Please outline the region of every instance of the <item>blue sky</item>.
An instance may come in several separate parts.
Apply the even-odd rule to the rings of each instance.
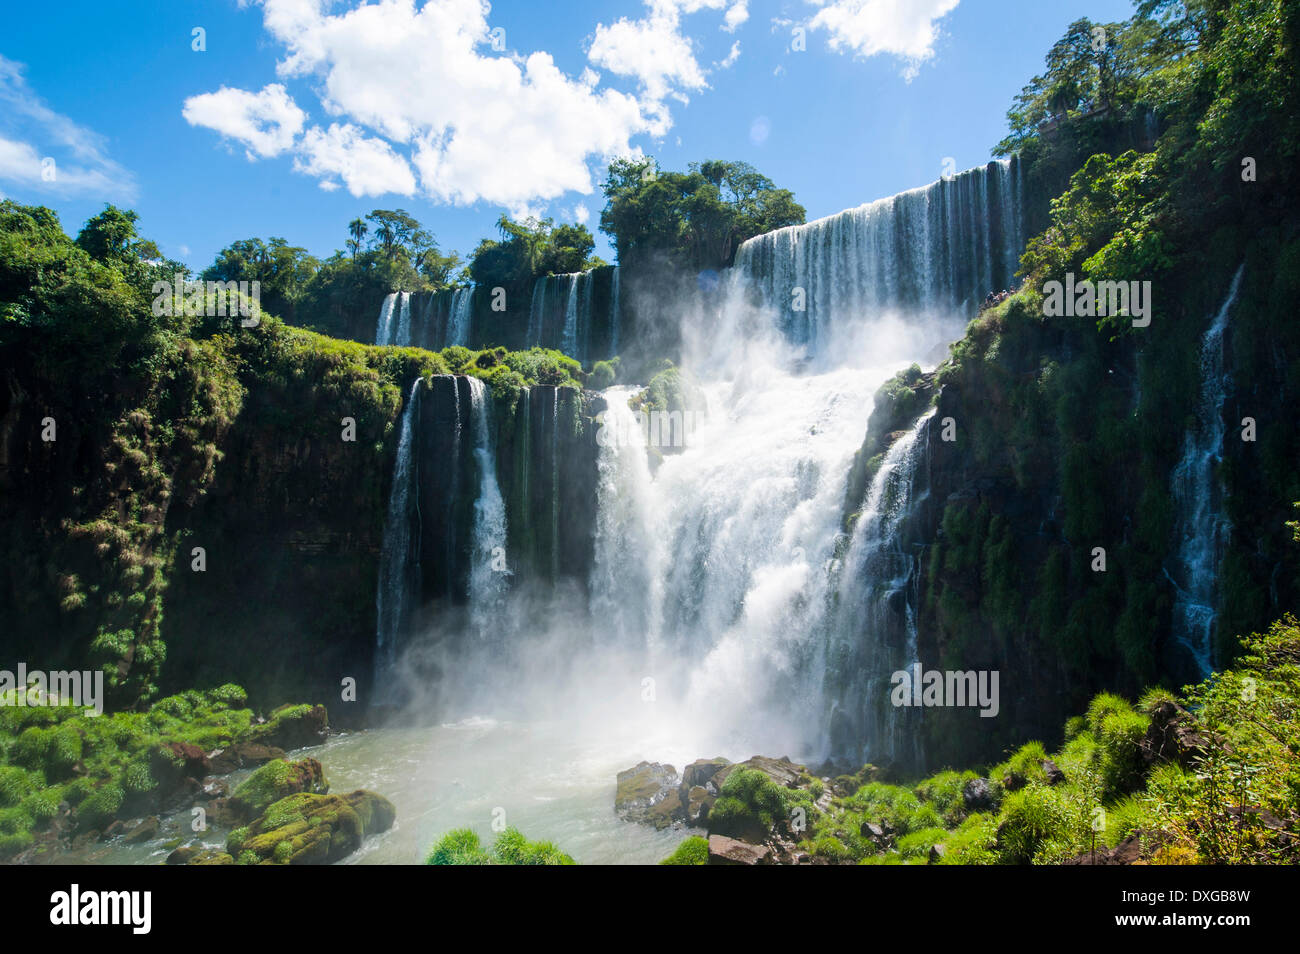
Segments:
[[[0,44],[0,196],[54,207],[71,233],[108,201],[138,209],[141,229],[169,255],[200,269],[233,239],[276,234],[323,257],[344,244],[347,221],[374,208],[405,208],[426,224],[444,248],[468,253],[503,212],[583,219],[597,232],[605,157],[640,150],[671,170],[708,157],[746,160],[797,196],[811,219],[937,179],[947,156],[961,169],[985,162],[1004,133],[1006,108],[1072,19],[1119,20],[1131,13],[1130,0],[498,0],[386,0],[375,3],[286,0],[104,3],[76,1],[12,6]],[[195,51],[194,28],[202,28],[204,51]],[[597,251],[612,259],[603,235]]]

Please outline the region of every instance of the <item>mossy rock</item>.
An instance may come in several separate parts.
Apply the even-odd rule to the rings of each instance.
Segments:
[[[232,797],[233,804],[245,817],[252,818],[261,814],[274,803],[289,796],[301,793],[323,795],[328,793],[329,787],[320,762],[315,759],[309,758],[294,762],[282,759],[269,762],[260,767],[239,786]]]
[[[386,831],[392,826],[396,816],[395,808],[385,797],[372,792],[358,790],[346,795],[327,795],[304,792],[278,800],[248,827],[240,830],[237,843],[234,834],[228,848],[233,853],[237,851],[241,860],[251,855],[261,864],[331,864],[344,858],[359,848],[365,836]]]
[[[267,722],[253,727],[243,741],[281,748],[287,751],[320,744],[328,737],[328,713],[323,705],[302,704],[285,706],[274,711]]]

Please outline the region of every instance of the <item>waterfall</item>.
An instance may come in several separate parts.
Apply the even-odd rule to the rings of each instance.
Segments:
[[[552,388],[553,394],[551,425],[551,473],[550,498],[550,571],[552,580],[558,578],[560,561],[559,556],[559,505],[560,491],[559,468],[559,405],[560,388]]]
[[[610,325],[610,345],[609,352],[611,357],[619,355],[621,328],[620,296],[621,272],[620,266],[615,266],[612,271],[611,284]]]
[[[458,288],[452,294],[447,338],[445,346],[455,345],[468,346],[470,337],[474,289],[470,288]]]
[[[543,276],[534,282],[533,291],[530,306],[526,343],[526,347],[537,347],[542,345],[543,320],[545,309],[546,299],[547,279]]]
[[[391,343],[400,346],[409,346],[411,342],[411,310],[410,305],[411,293],[403,291],[400,295],[400,302],[399,317],[395,334]]]
[[[566,304],[561,349],[565,354],[577,357],[578,321],[580,281],[578,275],[559,276],[565,280],[568,287],[565,298]]]
[[[1244,266],[1235,272],[1227,295],[1203,337],[1200,352],[1200,385],[1195,424],[1185,437],[1182,456],[1172,475],[1172,493],[1175,503],[1179,542],[1171,571],[1167,571],[1174,586],[1173,629],[1176,640],[1189,650],[1203,676],[1213,669],[1218,569],[1231,526],[1222,512],[1221,488],[1216,471],[1221,459],[1224,435],[1223,407],[1230,379],[1225,370],[1224,340],[1229,314],[1238,294]]]
[[[496,474],[496,461],[491,436],[491,399],[483,382],[471,376],[468,380],[471,396],[471,412],[474,430],[474,454],[479,477],[478,491],[475,503],[472,537],[472,561],[469,580],[469,602],[472,624],[481,636],[489,626],[491,616],[499,606],[504,594],[506,572],[495,567],[499,548],[503,554],[507,543],[507,525],[505,505]]]
[[[870,484],[845,555],[836,588],[837,609],[828,629],[827,697],[831,713],[832,749],[843,751],[859,747],[852,754],[891,761],[914,759],[920,754],[910,710],[896,711],[888,704],[891,675],[918,662],[915,593],[917,559],[905,543],[906,518],[929,491],[916,492],[918,469],[926,450],[925,430],[934,413],[932,408],[890,446]]]
[[[657,525],[658,515],[654,507],[646,437],[637,415],[631,409],[628,401],[640,391],[636,387],[612,387],[601,393],[606,403],[598,433],[598,500],[594,558],[590,584],[592,614],[609,629],[609,639],[618,646],[635,646],[642,641],[652,653],[658,648],[663,613],[660,569],[665,559]],[[637,559],[628,566],[627,555],[636,553]]]
[[[817,352],[835,348],[831,323],[857,320],[862,314],[897,308],[919,314],[969,315],[987,292],[1011,285],[1023,239],[1023,208],[1017,160],[1004,160],[802,225],[777,230],[748,240],[738,248],[735,269],[763,304],[778,315],[778,325],[788,338]],[[990,191],[996,192],[999,200],[993,204]]]
[[[380,345],[392,344],[394,334],[393,321],[394,307],[398,298],[398,293],[389,293],[385,298],[381,307],[376,329],[375,344]]]
[[[528,347],[538,346],[557,349],[585,364],[591,353],[595,291],[595,270],[537,277],[533,286],[525,341]],[[612,310],[617,308],[617,268],[614,277]]]
[[[415,421],[423,379],[417,378],[411,388],[401,420],[398,444],[380,556],[377,595],[377,617],[373,699],[382,699],[385,691],[382,687],[390,681],[398,645],[406,634],[418,585],[415,563],[418,558],[418,505]],[[417,528],[416,543],[412,543],[412,527]]]
[[[984,293],[1010,283],[1024,233],[1019,167],[999,162],[820,220],[743,242],[733,269],[694,304],[681,308],[684,391],[694,417],[686,446],[646,446],[647,424],[632,407],[642,388],[612,387],[598,398],[539,384],[522,389],[507,421],[491,424],[489,394],[476,378],[457,397],[456,432],[440,438],[443,460],[430,464],[460,468],[462,419],[476,464],[475,489],[445,489],[451,498],[474,492],[472,544],[449,554],[468,574],[470,628],[504,634],[511,652],[464,657],[441,668],[472,710],[566,703],[581,670],[589,679],[581,687],[616,693],[652,685],[661,716],[701,751],[837,754],[910,763],[918,756],[912,721],[889,708],[889,674],[916,661],[916,561],[908,518],[925,494],[927,413],[892,444],[873,477],[851,536],[842,534],[845,493],[877,390],[894,372],[926,359],[958,336]],[[597,349],[627,346],[619,268],[609,274],[608,333],[593,319],[597,272],[540,277],[532,286],[525,339],[529,346],[560,347],[583,362]],[[507,538],[507,517],[513,577],[491,571],[490,553]],[[585,430],[584,401],[604,401],[596,435]],[[468,317],[449,319],[447,340],[463,340]],[[451,315],[470,313],[466,289],[449,304]]]

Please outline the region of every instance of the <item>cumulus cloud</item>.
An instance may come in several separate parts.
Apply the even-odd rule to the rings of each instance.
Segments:
[[[707,86],[708,70],[700,65],[693,42],[683,31],[683,17],[711,10],[724,30],[733,31],[748,18],[748,0],[646,0],[643,17],[596,25],[587,45],[588,66],[575,74],[561,70],[547,51],[520,52],[503,26],[489,21],[490,5],[482,0],[380,0],[348,8],[330,0],[259,0],[267,33],[282,49],[276,72],[281,81],[256,93],[226,87],[185,100],[184,118],[244,145],[250,161],[290,153],[295,171],[318,178],[323,189],[346,188],[355,195],[418,194],[453,205],[488,201],[520,214],[535,211],[568,192],[593,193],[598,172],[612,156],[638,154],[632,140],[641,135],[663,136],[673,124],[669,104]],[[325,119],[314,125],[284,87],[300,80],[317,94]],[[606,79],[631,78],[635,89],[611,88]],[[728,67],[740,52],[735,44],[729,56],[711,68]]]
[[[0,181],[30,192],[61,197],[93,197],[128,203],[135,201],[137,189],[133,175],[108,156],[106,142],[102,136],[50,108],[26,82],[21,64],[0,55]]]
[[[959,0],[806,0],[820,8],[809,21],[809,28],[826,31],[831,50],[850,52],[864,58],[880,54],[893,55],[905,60],[904,75],[909,79],[914,76],[922,63],[932,57],[938,33],[937,23],[959,4]]]
[[[326,131],[314,126],[304,136],[301,153],[295,160],[294,170],[322,179],[319,186],[329,192],[339,188],[339,178],[352,196],[375,196],[391,193],[409,196],[416,191],[416,182],[409,163],[384,140],[366,135],[359,129],[349,124],[331,124]]]
[[[590,62],[613,73],[633,78],[639,82],[651,109],[657,117],[665,117],[664,99],[670,97],[686,103],[686,93],[707,87],[707,71],[698,63],[694,43],[683,31],[683,17],[704,10],[725,11],[721,28],[733,33],[748,17],[747,0],[646,0],[646,15],[638,19],[622,18],[610,25],[598,24],[588,50]],[[740,53],[736,43],[727,59],[716,65],[719,69],[729,67]]]
[[[632,151],[631,138],[663,128],[665,113],[644,107],[637,95],[600,87],[600,76],[589,67],[576,76],[562,72],[547,52],[515,53],[501,30],[488,24],[488,5],[480,0],[383,0],[347,10],[321,0],[262,0],[264,28],[283,49],[276,71],[283,81],[304,80],[312,85],[331,124],[310,125],[281,85],[274,84],[257,93],[223,89],[186,100],[185,117],[247,145],[250,160],[291,151],[296,171],[319,178],[323,189],[345,188],[356,195],[421,193],[439,201],[463,205],[484,200],[524,213],[571,190],[589,194],[594,188],[592,165]]]
[[[222,86],[218,91],[193,96],[185,100],[181,114],[192,125],[207,127],[244,144],[248,158],[277,156],[291,148],[304,125],[306,113],[296,105],[282,84],[269,84],[257,93]]]
[[[749,19],[748,0],[738,0],[725,12],[723,29],[729,32],[733,32]]]

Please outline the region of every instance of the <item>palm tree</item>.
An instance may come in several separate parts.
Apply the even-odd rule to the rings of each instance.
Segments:
[[[369,230],[368,224],[362,218],[356,218],[349,223],[348,230],[352,237],[348,244],[354,259],[361,245],[362,240]]]

